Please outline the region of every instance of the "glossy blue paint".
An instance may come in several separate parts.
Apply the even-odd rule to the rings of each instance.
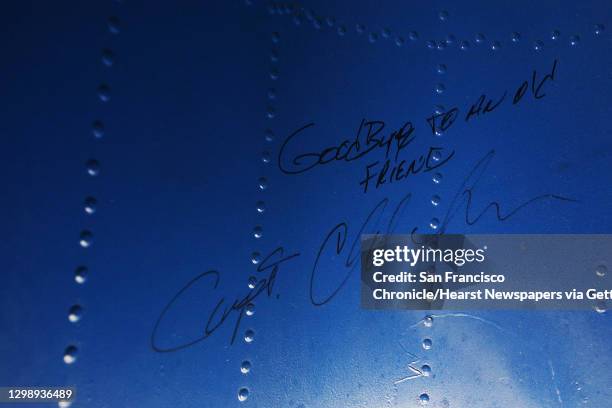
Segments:
[[[360,233],[432,231],[430,224],[453,233],[609,233],[611,228],[610,115],[611,9],[606,1],[565,3],[516,1],[501,5],[483,1],[407,3],[309,1],[296,8],[256,1],[246,2],[21,2],[7,6],[2,14],[2,150],[3,199],[2,207],[4,284],[0,288],[0,385],[76,385],[78,396],[73,406],[219,407],[360,407],[367,406],[506,407],[609,406],[610,397],[610,313],[512,312],[437,313],[428,321],[425,312],[368,312],[359,308],[358,239]],[[280,162],[288,167],[296,155],[316,152],[354,138],[362,120],[384,121],[386,137],[411,120],[414,139],[400,154],[409,163],[434,147],[449,161],[439,168],[364,191],[366,171],[380,172],[386,158],[382,148],[357,160],[332,162],[298,174],[282,173],[278,157],[287,138],[305,125],[314,124],[289,141]],[[468,174],[483,157],[490,159],[475,189],[468,221],[491,202],[499,203],[503,216],[533,197],[549,193],[577,200],[541,199],[501,222],[491,209],[470,226],[465,221],[465,202],[452,218],[445,217]],[[426,121],[437,105],[460,110],[456,123],[440,136],[433,135]],[[531,81],[521,102],[511,104],[516,89],[537,71],[536,82],[551,72],[556,60],[555,78],[540,88],[545,97],[535,100]],[[500,108],[466,122],[463,118],[482,93],[496,100],[509,91]],[[156,352],[153,347],[170,350],[204,337],[211,310],[223,298],[222,309],[238,301],[217,329],[221,312],[212,317],[207,338],[175,352]],[[251,277],[271,279],[257,298],[245,303]],[[71,345],[78,349],[74,363],[64,364],[63,353]],[[73,275],[80,266],[88,267],[87,281],[78,284]],[[94,234],[89,248],[78,245],[83,230]],[[78,323],[68,320],[72,305],[83,308]],[[85,197],[96,197],[96,212],[86,214]],[[88,175],[86,162],[99,162],[99,175]]]

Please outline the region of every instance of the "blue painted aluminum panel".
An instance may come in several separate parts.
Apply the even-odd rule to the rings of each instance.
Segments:
[[[211,2],[126,2],[19,2],[5,5],[2,15],[2,173],[3,283],[0,287],[0,386],[75,385],[78,394],[71,406],[278,407],[611,407],[611,315],[601,307],[589,312],[440,312],[427,319],[428,311],[363,311],[359,304],[359,240],[361,233],[611,233],[611,134],[607,121],[611,111],[612,11],[609,1],[535,2],[436,1],[418,5],[399,1]]]

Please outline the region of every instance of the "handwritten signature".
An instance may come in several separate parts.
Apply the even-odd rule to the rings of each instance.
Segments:
[[[197,275],[185,284],[170,300],[162,310],[153,328],[150,339],[151,348],[157,352],[173,352],[190,347],[208,338],[227,322],[230,316],[234,316],[234,324],[230,340],[230,345],[235,341],[246,307],[254,300],[260,297],[273,297],[274,284],[283,264],[302,255],[297,251],[286,256],[284,247],[278,247],[265,257],[257,267],[257,272],[268,273],[257,282],[256,286],[240,298],[229,300],[222,293],[214,297],[223,276],[217,271],[208,271]],[[351,228],[348,222],[344,221],[335,225],[325,234],[317,253],[310,273],[309,286],[310,302],[315,306],[323,306],[339,294],[353,273],[360,255],[359,241],[361,235],[366,232],[377,235],[393,233],[399,224],[405,209],[411,198],[412,193],[405,193],[394,207],[386,225],[381,226],[380,222],[385,211],[390,202],[389,198],[382,199],[372,208],[354,234],[350,235]],[[506,221],[522,209],[541,200],[555,200],[572,203],[573,199],[554,194],[544,194],[533,197],[504,213],[500,202],[494,201],[488,203],[478,211],[473,209],[476,189],[495,154],[495,150],[491,150],[484,155],[468,173],[451,201],[438,231],[441,235],[458,213],[463,213],[465,224],[474,226],[491,208],[496,219],[501,222]],[[180,298],[201,280],[209,281],[211,308],[203,328],[203,335],[173,346],[160,346],[158,340],[161,323]],[[341,256],[344,273],[336,287],[326,293],[321,293],[317,289],[317,283],[321,276],[319,269],[323,254],[330,249],[337,256]],[[414,227],[411,233],[416,233],[418,227]]]

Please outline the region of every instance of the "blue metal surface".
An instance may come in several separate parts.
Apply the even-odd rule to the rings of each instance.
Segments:
[[[609,2],[430,2],[424,5],[401,2],[341,2],[267,3],[253,2],[20,2],[6,5],[2,14],[2,168],[3,182],[1,255],[4,271],[0,294],[0,385],[76,385],[78,397],[72,406],[227,407],[410,407],[425,403],[434,407],[609,407],[612,395],[610,314],[605,312],[494,312],[440,313],[425,321],[426,312],[372,312],[359,309],[359,233],[433,231],[460,233],[610,233],[612,186],[610,128],[612,9]],[[442,166],[375,187],[375,177],[366,187],[360,182],[384,166],[386,146],[352,160],[332,160],[302,172],[317,156],[296,157],[354,140],[362,121],[383,121],[385,138],[411,120],[414,138],[398,155],[408,163],[438,147]],[[440,136],[433,135],[427,121],[438,105],[459,109],[458,120]],[[495,103],[508,91],[502,105],[490,112],[464,117],[483,93]],[[528,81],[523,98],[514,105],[512,99],[523,82]],[[87,267],[86,279],[75,279],[75,270]]]

